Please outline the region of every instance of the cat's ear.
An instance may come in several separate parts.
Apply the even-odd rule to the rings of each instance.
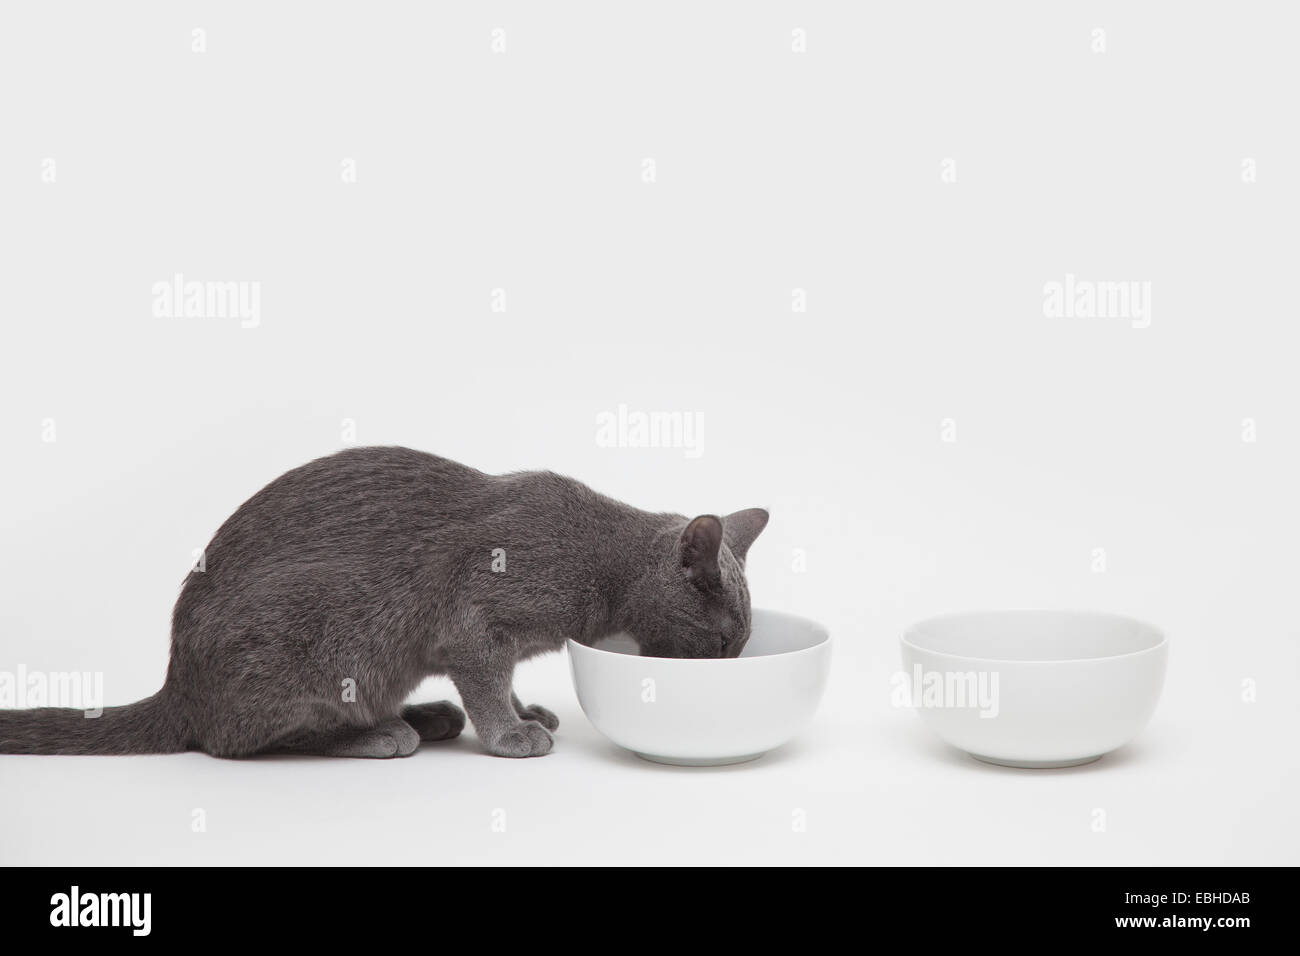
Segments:
[[[724,540],[737,560],[743,562],[750,546],[768,523],[770,513],[760,508],[750,508],[730,514],[723,518]]]
[[[703,515],[693,519],[683,531],[680,542],[681,564],[689,581],[701,589],[709,589],[720,583],[719,553],[723,538],[723,521],[714,515]]]

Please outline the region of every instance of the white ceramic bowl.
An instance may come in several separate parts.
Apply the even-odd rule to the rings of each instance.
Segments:
[[[570,668],[581,707],[595,728],[615,743],[655,762],[691,766],[706,766],[738,763],[755,758],[795,737],[811,720],[823,692],[831,654],[828,630],[807,619],[775,611],[753,609],[751,636],[740,657],[729,659],[675,659],[638,656],[634,643],[611,641],[592,647],[568,641]]]
[[[1086,764],[1132,740],[1148,721],[1157,704],[1165,675],[1168,641],[1155,627],[1127,617],[1089,612],[1024,610],[951,615],[926,620],[910,628],[902,638],[902,655],[913,704],[927,725],[944,740],[983,761],[1014,767],[1053,768]]]

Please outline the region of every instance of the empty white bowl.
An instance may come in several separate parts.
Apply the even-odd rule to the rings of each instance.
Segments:
[[[690,766],[725,765],[751,760],[789,741],[809,723],[820,701],[828,672],[830,645],[828,630],[812,621],[778,611],[752,610],[752,634],[740,657],[728,659],[675,659],[638,656],[633,642],[613,640],[591,647],[569,640],[569,661],[577,696],[583,711],[598,730],[615,743],[653,762]]]
[[[950,615],[926,620],[910,628],[902,638],[902,655],[912,703],[926,724],[945,741],[983,761],[1020,768],[1056,768],[1088,763],[1132,740],[1150,719],[1163,686],[1168,639],[1155,627],[1127,617],[1091,612],[1023,610]]]

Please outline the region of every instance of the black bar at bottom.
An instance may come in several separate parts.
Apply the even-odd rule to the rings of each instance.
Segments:
[[[249,868],[48,868],[8,869],[10,889],[0,896],[0,914],[8,943],[25,938],[83,943],[197,939],[205,943],[248,942],[253,925],[284,930],[297,944],[320,938],[336,946],[350,939],[373,942],[429,924],[437,933],[488,932],[495,947],[517,933],[527,942],[575,932],[574,945],[598,925],[634,935],[665,933],[686,944],[695,927],[709,936],[775,932],[808,933],[811,941],[842,929],[866,943],[878,928],[920,942],[995,940],[1002,929],[1021,939],[1024,932],[1148,941],[1167,939],[1181,945],[1196,937],[1224,944],[1248,939],[1257,930],[1287,935],[1288,920],[1281,910],[1295,874],[1286,868],[915,868],[793,870],[629,868],[600,874],[521,869]]]

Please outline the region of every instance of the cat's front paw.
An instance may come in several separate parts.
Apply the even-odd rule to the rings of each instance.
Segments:
[[[552,732],[558,729],[559,722],[558,717],[548,709],[536,704],[521,707],[517,709],[518,716],[525,721],[535,721],[543,726],[547,730]]]
[[[553,739],[549,731],[539,723],[532,721],[525,721],[489,740],[484,741],[489,753],[498,756],[517,758],[546,755],[553,748]]]

